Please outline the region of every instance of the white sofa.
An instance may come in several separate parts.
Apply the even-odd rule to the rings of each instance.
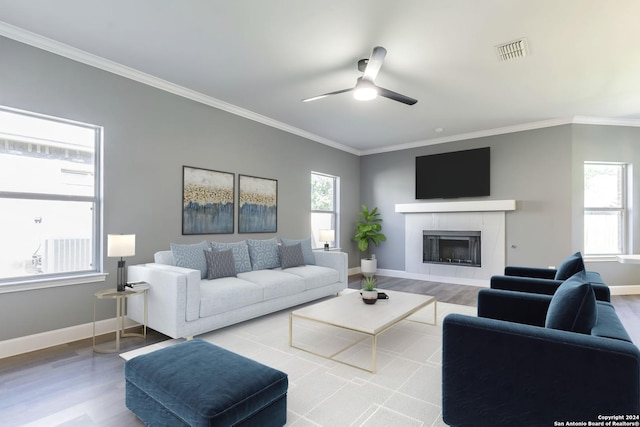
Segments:
[[[174,338],[187,338],[337,293],[348,287],[348,260],[346,252],[313,251],[316,265],[306,265],[284,269],[278,268],[257,270],[240,273],[235,277],[227,277],[210,280],[201,279],[200,271],[173,265],[172,251],[162,251],[155,254],[153,263],[128,266],[128,278],[130,282],[143,281],[151,285],[148,294],[148,327]],[[142,323],[144,319],[144,298],[128,298],[127,303],[127,316],[137,322]]]

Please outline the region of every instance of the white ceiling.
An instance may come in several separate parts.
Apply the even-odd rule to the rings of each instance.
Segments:
[[[640,0],[369,0],[134,0],[0,0],[0,34],[105,68],[303,136],[361,155],[510,130],[595,118],[627,122],[620,119],[640,119]],[[300,99],[353,86],[358,76],[357,60],[368,57],[376,44],[386,47],[388,54],[375,83],[419,100],[414,107],[382,98],[362,103],[346,93],[307,103]],[[498,61],[494,46],[526,36],[531,55],[507,63]]]

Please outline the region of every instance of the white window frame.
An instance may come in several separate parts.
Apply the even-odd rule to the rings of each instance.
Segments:
[[[0,105],[0,112],[13,114],[51,122],[55,122],[89,129],[95,133],[93,167],[94,192],[92,196],[80,195],[40,193],[36,191],[27,192],[15,191],[0,191],[0,199],[53,201],[68,202],[87,202],[92,204],[93,215],[92,219],[91,268],[87,270],[36,274],[14,277],[0,277],[0,293],[12,292],[26,290],[104,281],[107,275],[103,272],[102,257],[102,165],[103,131],[102,127],[16,109]],[[6,140],[28,141],[31,135],[4,135],[0,127],[0,139]],[[41,141],[35,141],[34,145],[44,143]]]
[[[335,238],[334,242],[329,242],[330,248],[340,248],[340,243],[339,238],[340,234],[339,225],[340,223],[339,218],[340,182],[340,178],[337,176],[325,173],[312,171],[310,177],[310,193],[313,189],[311,184],[314,175],[315,175],[333,179],[333,210],[317,210],[311,209],[311,230],[314,249],[320,249],[324,247],[324,242],[320,242],[317,230],[313,230],[313,213],[324,214],[332,214],[333,220],[332,228],[335,232]],[[311,193],[311,199],[314,197]]]
[[[601,259],[609,259],[629,252],[629,236],[630,230],[628,206],[629,208],[629,195],[630,181],[631,165],[620,162],[585,161],[583,166],[592,165],[606,165],[619,166],[621,170],[622,181],[621,186],[621,206],[615,207],[587,206],[584,200],[583,223],[583,255],[594,260]],[[586,218],[589,213],[605,213],[607,212],[619,213],[621,218],[620,231],[620,248],[618,252],[614,253],[591,253],[587,252],[586,241],[588,231]],[[583,167],[583,177],[585,172]]]

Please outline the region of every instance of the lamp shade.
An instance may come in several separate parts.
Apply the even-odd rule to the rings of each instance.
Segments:
[[[333,230],[320,230],[319,233],[319,240],[323,242],[333,242],[335,239],[335,231]]]
[[[109,234],[107,241],[107,257],[126,257],[135,255],[135,234],[123,235],[124,234],[117,235],[113,234]]]

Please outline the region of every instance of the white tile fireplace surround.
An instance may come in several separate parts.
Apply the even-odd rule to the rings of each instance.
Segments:
[[[506,228],[505,213],[516,209],[516,200],[489,200],[485,201],[444,202],[397,204],[395,208],[396,212],[405,214],[405,272],[412,278],[434,281],[479,286],[488,286],[490,277],[495,274],[500,274],[504,271],[506,255],[505,250],[505,242]],[[481,231],[481,267],[476,267],[427,263],[423,263],[423,234],[424,230],[460,231]]]

